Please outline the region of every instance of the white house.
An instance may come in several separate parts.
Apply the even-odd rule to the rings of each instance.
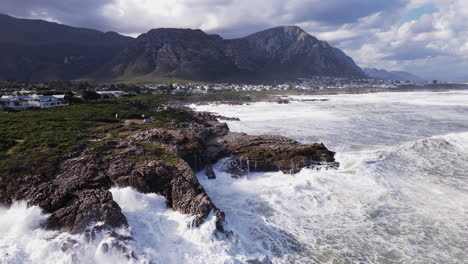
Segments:
[[[8,95],[10,96],[2,96],[0,99],[0,107],[5,108],[10,108],[16,110],[25,110],[29,108],[45,108],[61,106],[66,106],[69,104],[64,104],[61,99],[54,96],[42,96],[38,95],[24,96],[14,96]]]

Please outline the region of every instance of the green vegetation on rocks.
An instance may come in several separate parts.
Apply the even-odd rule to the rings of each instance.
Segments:
[[[96,139],[103,139],[112,136],[124,136],[136,131],[152,127],[163,127],[174,121],[184,121],[188,119],[187,113],[173,110],[163,110],[162,105],[168,100],[164,96],[141,96],[132,98],[115,99],[69,106],[37,110],[31,110],[19,112],[0,112],[0,192],[6,181],[21,174],[26,171],[42,175],[53,175],[54,171],[62,156],[72,150],[96,145]],[[143,116],[147,118],[151,117],[156,122],[141,124],[125,124],[126,120],[143,119]],[[165,151],[148,150],[148,155],[161,155],[161,159],[169,161],[173,158]]]

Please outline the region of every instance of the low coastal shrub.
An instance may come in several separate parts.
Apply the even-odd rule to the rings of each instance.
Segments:
[[[0,194],[6,182],[26,172],[38,175],[52,175],[63,154],[81,145],[86,146],[92,144],[92,139],[101,138],[111,135],[124,135],[153,126],[157,127],[164,126],[171,122],[188,120],[188,114],[182,111],[172,110],[165,110],[160,106],[169,99],[164,96],[142,96],[130,98],[113,99],[63,107],[4,113],[0,113]],[[123,125],[126,119],[143,119],[143,116],[152,118],[157,121],[150,124],[130,125]],[[149,149],[147,155],[161,155],[161,159],[168,161],[173,161],[173,157],[168,153],[160,149]]]

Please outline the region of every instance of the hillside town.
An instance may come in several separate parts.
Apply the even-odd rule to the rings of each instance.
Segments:
[[[460,85],[457,83],[453,83],[441,81],[406,81],[390,80],[368,79],[356,79],[333,77],[313,77],[311,78],[301,78],[291,82],[263,84],[241,83],[209,83],[205,84],[189,83],[175,83],[170,85],[160,84],[141,84],[139,85],[142,90],[150,91],[155,94],[160,93],[167,93],[168,89],[174,93],[192,92],[193,93],[204,93],[230,91],[242,92],[243,91],[263,91],[286,90],[301,90],[306,91],[311,90],[334,89],[354,89],[377,88],[391,89],[396,88],[405,88],[409,87],[422,88],[436,85],[440,86],[455,85]]]
[[[354,89],[362,89],[377,88],[384,89],[419,88],[445,88],[466,86],[466,84],[437,81],[404,81],[369,79],[355,79],[332,77],[313,77],[311,78],[301,78],[294,81],[278,83],[203,83],[178,82],[168,84],[156,83],[128,84],[92,84],[85,82],[55,81],[38,83],[24,82],[0,82],[0,109],[24,110],[34,108],[45,108],[63,106],[81,102],[85,100],[95,100],[126,97],[144,94],[173,94],[171,95],[198,93],[249,92],[287,91],[312,92],[319,90]]]

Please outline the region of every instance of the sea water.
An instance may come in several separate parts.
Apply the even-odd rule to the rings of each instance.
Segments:
[[[200,228],[191,228],[189,224],[192,218],[166,208],[164,198],[154,194],[141,194],[130,188],[112,188],[112,194],[128,219],[131,228],[116,230],[119,234],[130,235],[135,239],[126,243],[134,257],[128,258],[121,251],[111,249],[106,254],[102,249],[104,243],[111,244],[114,238],[104,232],[91,242],[83,235],[74,235],[41,229],[46,217],[38,207],[27,207],[24,202],[17,202],[11,207],[0,210],[0,263],[467,263],[468,231],[468,91],[448,91],[442,92],[385,93],[353,95],[296,96],[292,99],[328,99],[324,101],[293,101],[289,104],[281,104],[260,102],[247,105],[206,105],[193,107],[201,111],[210,111],[230,117],[238,117],[242,121],[227,121],[231,131],[245,132],[251,134],[278,134],[293,138],[303,143],[322,142],[330,149],[337,152],[336,159],[341,163],[338,170],[304,169],[294,176],[281,173],[253,173],[237,180],[221,170],[223,160],[214,166],[217,178],[209,181],[202,171],[197,176],[216,206],[226,213],[226,229],[233,234],[227,237],[213,235],[215,228],[215,220],[212,214]],[[70,240],[75,241],[71,247],[64,250],[63,244]]]

